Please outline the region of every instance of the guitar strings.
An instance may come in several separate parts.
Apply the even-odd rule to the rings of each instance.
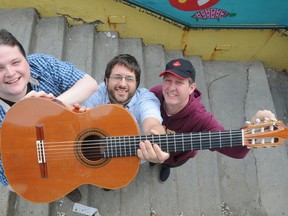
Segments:
[[[46,162],[52,161],[67,160],[75,161],[75,157],[86,157],[87,160],[94,161],[104,158],[108,158],[130,156],[137,156],[137,148],[138,150],[140,141],[148,140],[152,143],[158,144],[163,151],[170,152],[180,152],[194,150],[214,149],[220,147],[243,146],[243,142],[248,140],[245,138],[247,134],[257,134],[259,130],[260,133],[267,130],[262,128],[263,129],[255,129],[252,133],[247,130],[230,130],[217,132],[213,131],[212,132],[172,134],[131,136],[114,136],[100,137],[96,139],[87,140],[65,141],[47,141],[43,140],[44,149],[40,149],[46,158]],[[26,150],[23,155],[31,157],[31,151],[36,152],[35,144],[33,145],[26,144],[25,149],[28,148],[31,150],[27,150],[30,155],[25,155]],[[253,139],[255,144],[264,144],[262,139]],[[269,133],[273,130],[269,129]],[[219,144],[221,139],[221,145]],[[230,144],[232,139],[232,145]],[[248,142],[250,143],[251,138]],[[268,140],[269,138],[264,138]]]
[[[65,144],[61,146],[66,146],[66,144],[83,144],[89,146],[91,145],[91,142],[96,143],[103,143],[104,140],[107,145],[108,140],[108,144],[112,144],[109,142],[131,142],[131,141],[135,142],[139,142],[143,140],[149,140],[153,142],[152,140],[157,139],[156,141],[160,141],[161,142],[164,140],[166,144],[167,140],[170,142],[174,143],[174,141],[185,141],[190,140],[190,144],[191,143],[191,139],[196,142],[199,141],[205,141],[209,140],[214,141],[212,139],[218,138],[224,140],[224,138],[229,141],[231,140],[230,133],[228,137],[223,137],[226,135],[222,132],[221,135],[215,134],[210,134],[213,135],[208,138],[203,138],[200,134],[201,138],[189,137],[185,136],[185,134],[179,134],[171,135],[172,134],[166,135],[167,134],[161,135],[152,135],[132,136],[115,136],[103,137],[98,139],[92,140],[71,141],[50,142],[45,142],[45,145],[49,145],[53,146],[53,144],[55,144],[54,146],[59,147],[59,144]],[[172,137],[176,137],[171,142]],[[242,134],[238,133],[239,136],[242,136]],[[236,133],[234,135],[232,134],[234,137]],[[214,135],[215,137],[212,136]]]
[[[241,134],[238,129],[237,133],[232,131],[224,132],[222,130],[221,134],[212,132],[210,134],[209,132],[200,134],[198,133],[193,135],[198,137],[188,137],[183,137],[183,134],[156,135],[156,136],[151,135],[141,136],[123,136],[107,137],[101,138],[94,140],[72,141],[50,142],[44,142],[45,148],[44,150],[48,159],[52,159],[57,158],[61,159],[74,158],[75,152],[75,146],[80,145],[81,151],[85,152],[85,157],[103,157],[105,151],[109,153],[111,157],[131,156],[135,156],[139,147],[139,142],[145,140],[150,140],[153,144],[153,141],[158,144],[161,148],[167,146],[171,146],[172,149],[177,151],[186,150],[193,150],[193,143],[202,142],[196,150],[202,149],[219,148],[219,144],[215,145],[210,141],[216,138],[221,139],[221,147],[231,147],[231,135],[236,134],[237,138],[233,137],[233,142],[237,143],[240,147],[242,144],[242,132]],[[202,137],[204,135],[210,135],[208,138]],[[168,140],[167,142],[167,137],[174,140]],[[181,142],[180,145],[174,142]],[[192,140],[192,148],[191,145],[191,138]],[[106,142],[102,143],[104,139]],[[130,142],[129,145],[125,143]],[[156,137],[157,137],[157,141],[155,142]],[[61,158],[58,157],[60,154]],[[133,142],[131,145],[131,140]],[[224,137],[228,135],[228,137]]]
[[[140,141],[148,140],[152,143],[158,144],[163,151],[172,152],[180,152],[194,150],[211,149],[235,146],[243,146],[243,140],[242,133],[247,134],[247,131],[243,130],[227,130],[227,131],[191,133],[173,134],[152,135],[130,136],[117,136],[99,137],[98,139],[94,139],[75,141],[71,141],[49,142],[43,141],[45,156],[50,159],[57,159],[62,160],[64,159],[75,158],[75,154],[76,148],[86,156],[84,157],[94,157],[99,158],[108,157],[106,158],[114,157],[133,156],[137,155],[137,148],[138,150]],[[260,139],[259,143],[263,145],[263,139]],[[258,139],[254,139],[256,145]],[[35,146],[31,146],[30,148],[35,148]]]

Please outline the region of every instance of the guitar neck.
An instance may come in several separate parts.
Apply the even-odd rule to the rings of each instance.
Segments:
[[[181,152],[195,150],[200,150],[220,148],[239,146],[243,146],[243,134],[242,130],[225,130],[227,131],[206,132],[175,134],[152,135],[132,136],[122,136],[106,137],[100,140],[105,140],[105,148],[104,157],[107,158],[114,157],[133,156],[137,155],[137,150],[139,146],[140,141],[148,140],[152,143],[158,144],[163,151],[171,153],[174,152]]]

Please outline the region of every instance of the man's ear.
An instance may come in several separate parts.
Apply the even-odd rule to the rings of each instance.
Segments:
[[[190,93],[188,94],[192,94],[197,87],[197,84],[195,82],[191,84],[190,89]]]
[[[195,82],[191,85],[193,86],[193,91],[197,88],[197,84]]]

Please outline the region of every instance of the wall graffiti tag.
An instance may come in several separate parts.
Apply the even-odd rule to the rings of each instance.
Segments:
[[[132,7],[138,6],[137,7],[141,8],[141,12],[148,11],[156,18],[165,19],[170,19],[172,24],[179,23],[179,24],[189,28],[271,28],[269,29],[278,28],[288,28],[288,21],[287,16],[288,4],[282,0],[267,1],[259,0],[233,0],[235,1],[227,0],[113,0],[116,2],[122,3]]]

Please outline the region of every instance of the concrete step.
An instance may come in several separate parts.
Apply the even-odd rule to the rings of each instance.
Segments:
[[[56,17],[50,17],[52,18],[38,19],[37,20],[37,24],[35,28],[35,33],[33,36],[33,40],[32,45],[30,51],[30,53],[43,53],[51,55],[59,59],[63,58],[64,41],[65,37],[66,30],[67,24],[65,19],[64,18]]]
[[[218,170],[220,178],[220,192],[221,200],[230,206],[232,211],[239,215],[280,215],[286,213],[285,204],[287,201],[287,179],[288,175],[287,154],[285,150],[285,146],[274,148],[252,150],[244,160],[234,160],[218,154]],[[263,65],[258,62],[204,62],[204,69],[206,73],[206,79],[208,90],[208,95],[213,114],[226,128],[238,128],[255,113],[258,109],[267,109],[272,110],[275,114],[275,110],[272,97]],[[277,200],[276,206],[273,200]]]
[[[100,215],[111,216],[150,215],[151,208],[159,215],[208,215],[287,215],[288,211],[286,207],[288,190],[287,183],[288,177],[287,152],[284,145],[273,149],[258,149],[251,151],[245,159],[241,160],[232,159],[214,152],[206,151],[200,151],[196,158],[176,169],[171,169],[171,176],[165,184],[161,184],[158,179],[160,166],[149,167],[148,163],[141,165],[138,175],[128,186],[118,190],[107,191],[91,185],[80,185],[82,196],[81,204],[98,208]],[[161,82],[159,75],[165,68],[165,63],[174,58],[183,58],[182,51],[168,51],[160,44],[144,44],[141,38],[120,38],[117,32],[96,32],[92,25],[68,26],[65,19],[59,17],[47,18],[39,18],[35,9],[16,9],[12,10],[0,10],[0,25],[13,33],[23,44],[28,53],[36,52],[50,54],[60,59],[70,61],[78,67],[95,78],[100,84],[103,80],[106,64],[115,56],[121,53],[130,53],[138,60],[142,70],[140,87],[145,87],[149,88]],[[259,109],[269,109],[277,113],[279,117],[286,119],[287,115],[287,95],[285,91],[287,76],[281,77],[278,73],[265,70],[261,62],[222,62],[202,61],[201,56],[184,56],[191,61],[197,71],[196,82],[203,95],[203,103],[227,129],[239,129]],[[73,203],[65,197],[49,204],[33,204],[21,198],[14,193],[9,193],[6,188],[0,186],[0,215],[79,215],[73,211]]]
[[[269,83],[270,89],[273,99],[278,118],[283,120],[287,125],[288,122],[288,88],[287,90],[288,82],[288,77],[287,72],[278,72],[276,71],[272,68],[267,68],[266,71],[267,78]]]
[[[65,44],[64,55],[64,60],[71,62],[73,62],[80,69],[84,71],[90,75],[92,75],[94,56],[94,40],[95,28],[91,25],[84,25],[82,26],[77,26],[71,27],[67,29]]]
[[[122,39],[123,38],[119,39],[119,53],[117,54],[130,54],[134,56],[137,60],[141,69],[143,70],[144,66],[143,45],[142,39],[136,38],[130,38],[128,39],[124,38]],[[141,73],[141,75],[140,79],[142,80],[139,86],[140,87],[146,87],[145,78],[144,73]]]
[[[98,83],[103,82],[105,71],[106,66],[109,61],[111,60],[111,56],[116,56],[119,52],[119,44],[118,46],[119,40],[118,42],[119,37],[117,32],[98,32],[95,36],[95,42],[94,46],[95,50],[94,54],[95,54],[94,58],[94,62],[92,76],[96,79]]]
[[[159,77],[159,73],[165,68],[165,55],[164,50],[162,45],[154,44],[149,44],[144,46],[144,65],[143,72],[145,72],[145,85],[148,89],[149,88],[156,85],[160,83],[162,79]]]
[[[0,24],[1,28],[4,28],[13,33],[16,38],[20,40],[23,47],[28,54],[30,50],[31,40],[31,39],[34,33],[34,31],[38,17],[36,11],[33,9],[2,9],[0,15],[1,19],[0,20]]]
[[[266,68],[266,73],[271,92],[277,115],[277,118],[283,120],[286,126],[287,124],[288,126],[288,88],[287,90],[288,82],[288,76],[287,72],[278,72],[276,71],[272,68]],[[287,146],[288,141],[286,141],[286,146],[285,144],[287,155],[288,153],[288,144]]]

